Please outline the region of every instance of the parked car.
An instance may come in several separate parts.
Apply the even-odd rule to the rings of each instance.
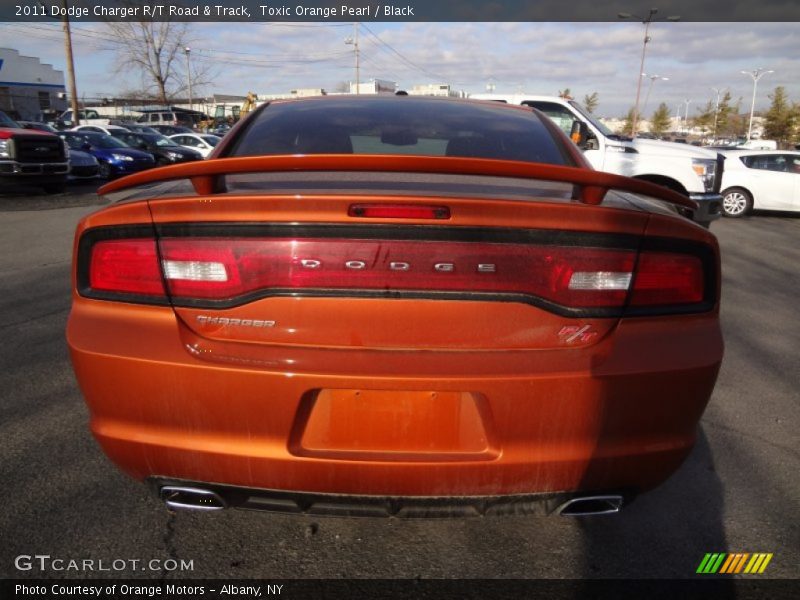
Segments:
[[[151,127],[144,125],[129,122],[125,121],[120,121],[115,123],[111,123],[114,125],[118,125],[125,128],[127,130],[134,133],[161,134],[161,133]]]
[[[183,134],[177,134],[169,136],[174,142],[182,146],[193,149],[200,153],[206,159],[223,138],[210,134],[191,134],[185,133]]]
[[[715,235],[667,209],[667,205],[696,206],[683,195],[651,183],[594,170],[569,138],[541,113],[499,103],[395,95],[336,97],[276,101],[259,108],[217,148],[214,160],[147,171],[103,186],[101,195],[127,199],[84,217],[76,230],[72,301],[66,335],[76,375],[89,407],[92,431],[109,458],[134,478],[148,481],[170,507],[204,509],[238,507],[311,514],[422,516],[514,514],[537,510],[571,515],[616,512],[629,498],[662,482],[683,462],[694,444],[697,425],[714,387],[723,351],[719,317],[720,255]]]
[[[74,127],[68,131],[71,131],[93,133],[97,133],[101,134],[114,136],[121,133],[125,133],[131,131],[124,127],[109,124],[104,126],[94,125],[82,125]]]
[[[158,165],[164,165],[199,160],[203,158],[202,154],[195,150],[181,146],[171,139],[165,136],[158,134],[122,133],[116,136],[130,146],[150,153],[154,156]]]
[[[59,132],[60,137],[66,141],[70,148],[87,152],[96,158],[99,164],[98,169],[100,178],[109,179],[151,168],[155,166],[155,159],[151,154],[132,148],[122,141],[114,137],[94,132],[74,131]]]
[[[215,135],[219,137],[224,137],[232,129],[231,125],[226,123],[222,123],[208,130],[208,133]]]
[[[69,171],[68,180],[74,180],[89,179],[97,177],[99,172],[99,163],[91,154],[74,148],[70,148],[68,159],[69,159]],[[24,128],[58,134],[59,130],[47,123],[28,121],[17,121]]]
[[[69,170],[69,152],[67,147],[55,134],[34,129],[25,129],[0,110],[0,190],[7,185],[21,184],[41,187],[47,193],[57,193],[64,190]]]
[[[764,139],[751,139],[739,144],[738,148],[748,150],[777,150],[778,146],[777,141]]]
[[[542,111],[568,135],[576,137],[577,143],[592,166],[599,170],[637,178],[659,184],[686,195],[697,203],[698,209],[691,211],[680,209],[683,214],[706,227],[720,216],[721,208],[720,183],[724,160],[718,153],[691,146],[686,139],[676,138],[673,142],[645,139],[641,136],[634,139],[614,133],[576,101],[568,98],[522,94],[475,94],[472,98],[501,101],[530,107]]]
[[[167,136],[182,133],[194,133],[194,130],[188,127],[182,126],[160,125],[154,125],[150,127],[165,136]]]
[[[724,215],[730,217],[741,217],[751,213],[753,209],[789,211],[800,211],[800,152],[790,151],[740,150],[726,153],[727,160],[722,182],[723,208]]]
[[[29,129],[57,134],[59,130],[47,123],[32,121],[16,121],[20,126],[25,129]]]
[[[155,111],[148,111],[137,118],[137,123],[151,126],[182,126],[191,127],[194,123],[192,113],[173,111],[165,111],[157,110]]]
[[[81,125],[90,125],[105,126],[110,123],[110,118],[99,114],[96,110],[90,109],[77,111]],[[57,128],[62,129],[72,128],[76,125],[73,118],[73,114],[72,110],[66,110],[60,115],[56,121]]]

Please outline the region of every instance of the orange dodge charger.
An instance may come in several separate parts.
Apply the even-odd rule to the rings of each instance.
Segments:
[[[638,493],[658,485],[680,465],[692,448],[699,420],[713,389],[724,350],[719,321],[720,266],[717,239],[676,212],[697,207],[687,197],[653,184],[592,170],[573,141],[537,110],[494,103],[402,96],[342,96],[275,102],[260,107],[226,136],[210,160],[150,170],[109,183],[100,190],[115,202],[79,222],[74,243],[73,302],[67,332],[72,361],[91,414],[91,430],[110,459],[133,478],[148,481],[169,507],[211,510],[228,507],[339,515],[444,516],[559,512],[568,515],[615,512]]]

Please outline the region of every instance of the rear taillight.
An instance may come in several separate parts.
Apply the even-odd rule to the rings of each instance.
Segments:
[[[621,307],[626,300],[627,286],[587,285],[586,273],[624,272],[630,278],[636,254],[632,251],[589,248],[547,247],[518,244],[477,244],[466,242],[321,239],[183,239],[163,239],[160,246],[164,263],[167,286],[173,298],[230,300],[247,296],[257,292],[311,290],[331,291],[354,290],[393,292],[514,294],[541,299],[566,307]],[[218,276],[224,264],[225,277]]]
[[[446,240],[253,237],[164,237],[157,243],[152,239],[103,239],[87,245],[88,257],[78,279],[83,296],[134,301],[165,301],[167,295],[175,305],[219,307],[234,306],[262,297],[278,295],[307,295],[403,297],[514,301],[537,305],[562,314],[589,316],[620,316],[624,314],[650,314],[709,310],[713,305],[715,292],[708,271],[714,267],[709,258],[686,251],[637,250],[604,247]]]
[[[130,239],[128,240],[106,240],[97,242],[92,246],[88,282],[91,289],[100,292],[105,292],[164,297],[165,293],[157,257],[156,242],[152,239]]]
[[[634,306],[679,305],[693,304],[702,302],[705,295],[705,281],[703,265],[700,258],[691,255],[660,252],[644,252],[640,255],[631,295],[630,304]]]

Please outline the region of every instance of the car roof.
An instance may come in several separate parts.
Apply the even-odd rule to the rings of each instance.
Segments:
[[[360,103],[373,103],[390,102],[422,104],[427,103],[457,103],[465,105],[471,105],[478,104],[495,107],[499,110],[521,110],[530,113],[530,107],[484,99],[482,99],[413,95],[379,94],[336,94],[330,95],[279,99],[263,104],[260,108],[270,105],[321,102],[351,101],[355,104]]]
[[[800,151],[790,150],[743,150],[732,150],[721,150],[720,152],[725,155],[729,153],[734,156],[741,157],[739,156],[766,155],[789,155],[800,156]]]

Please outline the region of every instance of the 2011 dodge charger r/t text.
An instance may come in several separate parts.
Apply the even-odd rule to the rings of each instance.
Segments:
[[[693,447],[697,424],[713,390],[724,350],[719,321],[720,254],[714,235],[676,213],[674,206],[693,208],[693,201],[664,187],[591,169],[566,135],[536,109],[483,102],[403,96],[347,96],[272,102],[249,115],[217,147],[209,160],[145,171],[108,184],[100,191],[116,202],[80,221],[74,244],[73,299],[67,334],[73,365],[91,413],[91,430],[110,459],[131,476],[150,483],[168,506],[204,509],[231,507],[337,515],[443,516],[557,512],[567,515],[615,512],[638,493],[655,487],[677,469]]]

